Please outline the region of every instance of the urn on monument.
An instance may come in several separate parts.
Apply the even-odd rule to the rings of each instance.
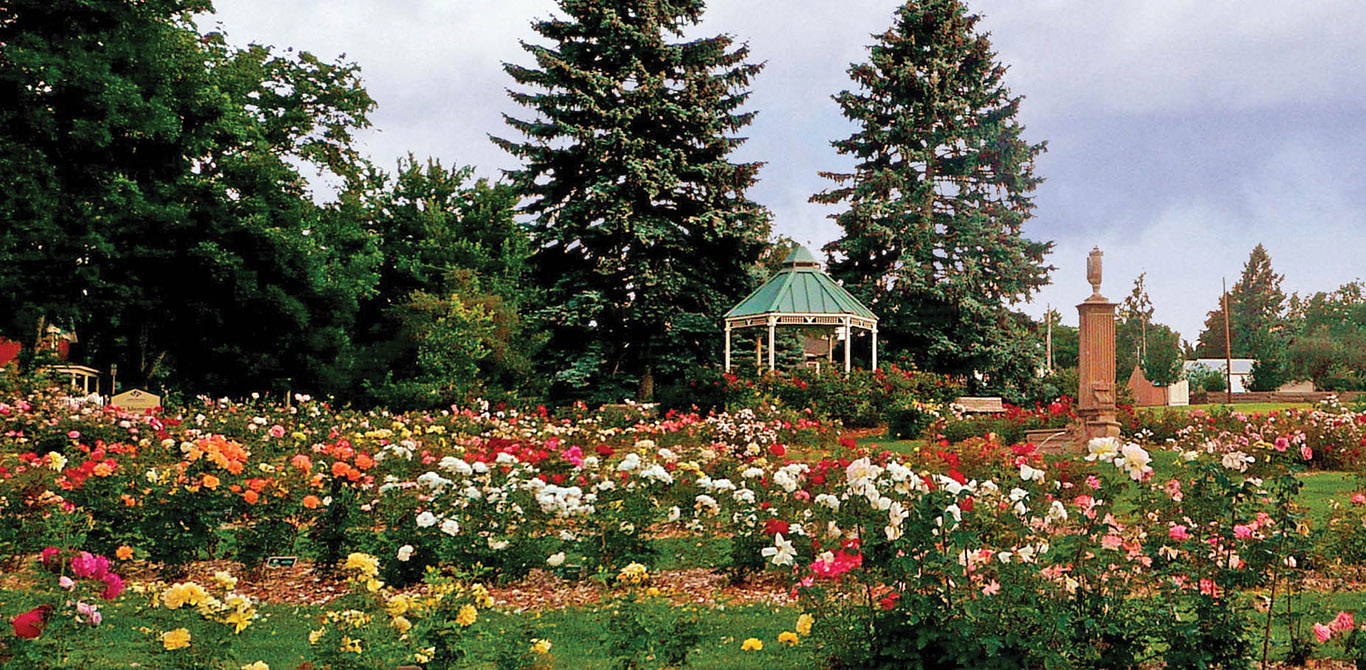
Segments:
[[[1102,279],[1102,266],[1103,252],[1096,246],[1087,257],[1087,280],[1092,285],[1093,291],[1092,299],[1101,297],[1099,290]]]

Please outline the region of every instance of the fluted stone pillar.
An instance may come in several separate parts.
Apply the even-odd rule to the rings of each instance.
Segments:
[[[1079,385],[1077,397],[1077,412],[1080,424],[1077,428],[1079,442],[1083,446],[1095,437],[1120,436],[1120,425],[1116,419],[1115,394],[1115,324],[1116,304],[1109,301],[1100,294],[1102,253],[1097,247],[1088,256],[1087,277],[1093,288],[1093,295],[1079,305]]]

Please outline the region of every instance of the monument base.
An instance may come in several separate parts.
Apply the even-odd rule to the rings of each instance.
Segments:
[[[1077,411],[1079,422],[1073,426],[1073,432],[1078,443],[1084,447],[1089,441],[1096,438],[1113,437],[1118,438],[1121,434],[1121,425],[1115,418],[1115,413],[1098,409],[1082,410]]]

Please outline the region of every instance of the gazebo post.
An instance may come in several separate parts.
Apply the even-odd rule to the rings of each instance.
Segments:
[[[728,374],[731,370],[731,345],[732,329],[730,321],[725,321],[724,369]]]
[[[770,372],[775,370],[775,345],[776,317],[770,316],[768,320],[768,367]]]
[[[844,324],[845,339],[844,354],[844,370],[847,375],[851,370],[851,363],[852,331],[851,320],[847,317],[843,317],[842,320]]]
[[[878,350],[878,331],[876,325],[874,325],[871,330],[872,338],[872,344],[871,367],[874,372],[878,370],[878,362],[877,358]]]

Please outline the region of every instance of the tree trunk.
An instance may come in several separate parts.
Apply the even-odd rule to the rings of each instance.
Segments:
[[[651,367],[647,366],[644,371],[639,383],[638,390],[638,400],[641,402],[649,402],[653,400],[654,386],[654,381]]]

